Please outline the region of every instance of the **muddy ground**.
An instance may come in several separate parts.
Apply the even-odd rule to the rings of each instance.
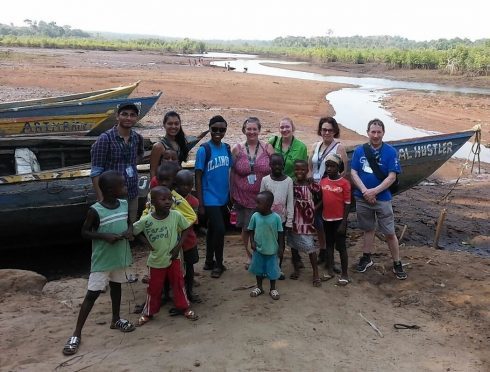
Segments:
[[[168,304],[153,321],[129,335],[109,330],[110,302],[108,294],[101,296],[86,324],[81,349],[74,359],[63,357],[61,350],[67,337],[71,334],[86,287],[85,275],[51,281],[42,293],[1,293],[0,298],[0,365],[2,370],[107,371],[111,370],[174,371],[351,371],[356,370],[381,371],[398,369],[404,371],[487,371],[490,363],[490,287],[489,166],[482,163],[482,175],[469,174],[465,169],[459,183],[444,201],[440,201],[452,188],[463,167],[462,161],[450,161],[426,182],[396,197],[394,203],[398,232],[406,226],[401,251],[409,277],[405,282],[396,281],[390,271],[391,262],[384,242],[376,240],[375,267],[363,275],[351,271],[353,282],[346,287],[337,287],[334,281],[325,282],[320,289],[311,286],[311,269],[306,268],[299,281],[287,280],[279,283],[280,301],[274,301],[266,295],[253,300],[239,287],[253,285],[254,279],[243,268],[244,259],[239,240],[234,234],[227,237],[225,259],[229,270],[218,280],[212,279],[196,264],[200,285],[196,290],[205,300],[194,308],[202,317],[196,322],[167,316]],[[189,66],[188,58],[152,53],[14,49],[9,58],[0,60],[0,97],[2,101],[103,88],[143,80],[133,96],[150,94],[163,89],[164,94],[155,107],[141,122],[140,130],[148,136],[161,135],[161,120],[164,112],[173,109],[181,113],[187,133],[198,133],[215,113],[223,115],[231,124],[226,139],[231,143],[241,140],[240,125],[247,116],[254,115],[262,120],[264,137],[276,132],[278,120],[284,116],[291,116],[298,127],[297,136],[309,144],[317,140],[315,126],[320,116],[334,114],[333,108],[324,100],[325,94],[341,86],[335,84],[235,73],[207,66]],[[442,94],[428,96],[413,92],[400,92],[389,97],[385,105],[398,118],[410,124],[444,132],[469,129],[471,123],[479,121],[484,125],[483,141],[488,141],[489,98],[477,96],[463,98]],[[490,86],[489,79],[451,77],[428,71],[388,71],[378,66],[353,67],[333,65],[328,67],[306,66],[308,70],[321,69],[326,73],[378,76],[461,85]],[[123,316],[136,320],[138,316],[131,313],[134,304],[144,301],[145,287],[139,282],[123,290]],[[361,233],[356,228],[355,215],[350,215],[349,258],[354,265],[360,252]],[[442,208],[448,209],[439,245],[446,250],[432,248],[436,221]],[[141,277],[145,271],[146,252],[138,248],[135,253],[135,270]],[[417,324],[420,330],[394,330],[393,323]],[[360,136],[344,128],[341,139],[360,140]],[[359,312],[382,331],[383,338],[363,320]],[[453,120],[448,128],[446,117],[463,117],[469,120]],[[285,265],[286,276],[292,268]]]

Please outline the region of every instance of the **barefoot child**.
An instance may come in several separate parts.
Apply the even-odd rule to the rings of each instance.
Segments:
[[[197,246],[197,235],[192,227],[182,245],[185,268],[185,285],[188,298],[190,302],[196,303],[200,303],[201,299],[198,295],[193,293],[194,273],[194,266],[199,260],[199,256]],[[194,185],[194,178],[192,173],[188,170],[180,170],[175,177],[175,185],[176,183],[175,191],[183,197],[195,211],[197,214],[199,205],[199,200],[190,193]]]
[[[126,274],[126,269],[132,262],[132,257],[129,246],[128,238],[132,237],[131,228],[128,218],[128,204],[126,200],[120,199],[126,196],[127,190],[124,177],[116,171],[106,171],[100,175],[99,186],[103,196],[103,200],[94,204],[89,208],[86,219],[82,228],[82,237],[86,239],[92,239],[91,271],[88,282],[88,290],[80,309],[76,326],[73,336],[69,338],[63,349],[63,355],[72,355],[77,352],[81,341],[81,332],[85,322],[97,298],[109,282],[112,305],[112,319],[110,329],[118,329],[124,332],[130,332],[135,329],[134,325],[127,320],[120,318],[121,284],[127,281]]]
[[[272,154],[270,160],[271,174],[262,178],[260,191],[270,191],[274,195],[274,199],[272,207],[272,211],[277,213],[281,218],[283,226],[286,230],[292,228],[292,224],[294,213],[293,180],[290,177],[284,174],[284,157],[280,154]],[[279,266],[282,267],[282,258],[285,247],[284,244],[280,247],[280,261]],[[280,279],[284,280],[284,275],[282,272]]]
[[[334,246],[339,253],[341,261],[341,276],[338,281],[338,285],[346,285],[349,283],[348,270],[348,257],[346,249],[346,235],[347,219],[349,212],[351,200],[351,183],[340,175],[343,164],[342,160],[338,154],[329,154],[326,159],[326,170],[327,176],[320,181],[320,185],[322,193],[322,213],[326,242],[326,249],[327,269],[328,275],[324,278],[329,279],[334,277],[333,265],[334,259]]]
[[[315,209],[314,197],[318,196],[320,192],[320,185],[307,179],[308,171],[308,163],[304,160],[296,160],[294,163],[294,169],[295,179],[293,188],[294,198],[294,217],[292,230],[288,232],[287,236],[288,244],[291,248],[294,271],[289,278],[295,280],[299,278],[300,272],[299,257],[300,259],[299,251],[304,252],[308,254],[313,271],[313,286],[318,287],[322,286],[318,271],[317,258],[317,249],[314,243],[314,238],[316,231],[314,227]]]
[[[151,203],[155,210],[144,216],[132,226],[135,235],[143,233],[150,245],[150,254],[147,261],[147,266],[151,269],[147,291],[147,299],[141,316],[138,321],[139,326],[144,325],[160,310],[162,290],[167,279],[172,289],[176,309],[190,320],[197,320],[197,315],[189,307],[189,303],[185,292],[184,281],[178,256],[183,242],[186,238],[191,224],[178,212],[171,209],[173,201],[171,192],[167,187],[157,186],[151,190]]]
[[[281,297],[276,288],[276,281],[281,275],[280,269],[278,263],[278,253],[281,254],[279,247],[284,246],[284,239],[283,228],[280,216],[271,210],[274,200],[274,195],[269,191],[263,191],[258,194],[256,200],[256,211],[252,216],[248,228],[250,235],[251,248],[253,252],[249,272],[256,274],[257,287],[251,291],[250,296],[256,297],[264,293],[263,286],[263,282],[264,276],[270,280],[270,289],[269,293],[272,299],[277,300]]]

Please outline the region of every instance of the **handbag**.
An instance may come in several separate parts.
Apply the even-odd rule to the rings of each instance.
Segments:
[[[386,179],[388,175],[383,174],[374,156],[373,152],[368,142],[363,145],[364,152],[369,164],[375,175],[381,182]],[[389,190],[392,194],[398,193],[399,185],[398,174],[396,174],[395,181],[390,185]]]

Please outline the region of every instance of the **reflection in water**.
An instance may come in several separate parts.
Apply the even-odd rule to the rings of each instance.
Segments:
[[[246,67],[248,73],[329,82],[353,85],[357,87],[345,88],[329,93],[326,97],[336,112],[335,118],[345,127],[364,135],[366,131],[366,125],[372,118],[379,118],[384,122],[387,128],[385,140],[394,140],[425,136],[438,133],[414,128],[397,122],[389,112],[382,108],[379,102],[393,89],[402,89],[447,92],[459,94],[477,94],[490,95],[490,89],[471,88],[446,86],[429,83],[410,82],[376,78],[364,78],[337,76],[327,76],[315,73],[287,70],[263,65],[263,63],[288,64],[302,64],[302,62],[289,62],[269,60],[244,59],[211,62],[215,65],[224,67],[227,62],[239,72],[243,72]],[[471,144],[467,143],[456,153],[455,157],[467,158],[471,150]],[[482,146],[480,157],[481,161],[490,162],[490,150]]]

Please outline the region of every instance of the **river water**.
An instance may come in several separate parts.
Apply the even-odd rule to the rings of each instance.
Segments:
[[[395,140],[407,138],[420,137],[438,133],[415,128],[396,121],[390,112],[381,107],[381,100],[393,90],[416,90],[434,92],[448,92],[456,94],[473,94],[490,95],[490,89],[463,87],[456,87],[427,83],[412,82],[377,78],[365,78],[338,76],[328,76],[314,73],[290,70],[267,66],[263,64],[302,64],[302,62],[289,62],[274,60],[261,60],[252,55],[228,55],[224,53],[215,54],[210,52],[207,57],[229,59],[212,62],[213,65],[224,67],[229,66],[235,68],[235,72],[242,73],[247,69],[247,73],[310,80],[347,84],[353,86],[333,91],[325,96],[333,107],[336,113],[335,117],[337,121],[347,128],[364,135],[368,121],[374,118],[379,118],[384,122],[387,129],[384,140]],[[471,143],[467,143],[453,156],[465,159],[469,157],[471,152]],[[490,163],[490,150],[482,146],[480,157],[481,161]]]

